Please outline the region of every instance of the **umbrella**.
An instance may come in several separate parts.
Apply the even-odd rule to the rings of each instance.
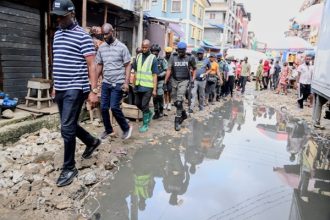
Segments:
[[[274,125],[258,124],[257,127],[258,131],[268,137],[274,140],[281,141],[287,141],[288,139],[288,133],[286,132],[279,132],[277,131],[277,127]]]
[[[292,37],[286,37],[275,42],[270,43],[269,48],[276,49],[287,49],[296,50],[300,49],[302,50],[313,49],[314,47],[310,43],[303,39],[299,37],[295,36],[290,36]]]
[[[315,4],[301,12],[296,16],[294,20],[298,23],[301,24],[306,25],[319,26],[321,22],[322,18],[323,11],[324,5],[325,4],[321,3],[319,4]]]

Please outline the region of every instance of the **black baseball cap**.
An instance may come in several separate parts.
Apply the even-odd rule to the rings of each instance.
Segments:
[[[60,16],[64,16],[75,10],[75,7],[71,0],[56,0],[53,2],[53,6],[52,8],[53,10],[49,13]]]

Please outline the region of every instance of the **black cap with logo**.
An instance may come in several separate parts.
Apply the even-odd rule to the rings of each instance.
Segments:
[[[73,4],[71,0],[55,0],[53,4],[52,10],[53,9],[50,13],[56,15],[60,16],[64,16],[75,10],[74,4]]]

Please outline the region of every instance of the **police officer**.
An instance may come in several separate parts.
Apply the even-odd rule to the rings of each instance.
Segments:
[[[155,113],[153,117],[153,119],[158,119],[164,116],[163,112],[164,108],[164,89],[163,89],[166,72],[167,66],[167,62],[164,58],[159,56],[160,50],[161,52],[161,47],[157,44],[153,44],[151,47],[151,53],[155,55],[157,59],[159,75],[157,77],[157,94],[154,98],[153,96],[154,109]]]
[[[175,130],[178,131],[181,129],[181,123],[187,118],[187,114],[183,106],[183,99],[185,95],[189,83],[194,81],[195,77],[196,67],[195,59],[192,57],[186,54],[187,44],[184,42],[179,42],[177,45],[177,54],[173,54],[169,62],[165,80],[166,84],[172,74],[172,96],[176,109],[175,126]]]

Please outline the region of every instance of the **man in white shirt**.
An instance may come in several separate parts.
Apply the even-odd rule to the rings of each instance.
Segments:
[[[306,56],[305,59],[305,63],[301,64],[298,68],[298,75],[297,79],[298,85],[298,99],[297,101],[300,109],[303,109],[303,104],[304,100],[306,100],[311,93],[311,86],[312,76],[314,71],[314,67],[311,64],[311,58],[310,56]]]

